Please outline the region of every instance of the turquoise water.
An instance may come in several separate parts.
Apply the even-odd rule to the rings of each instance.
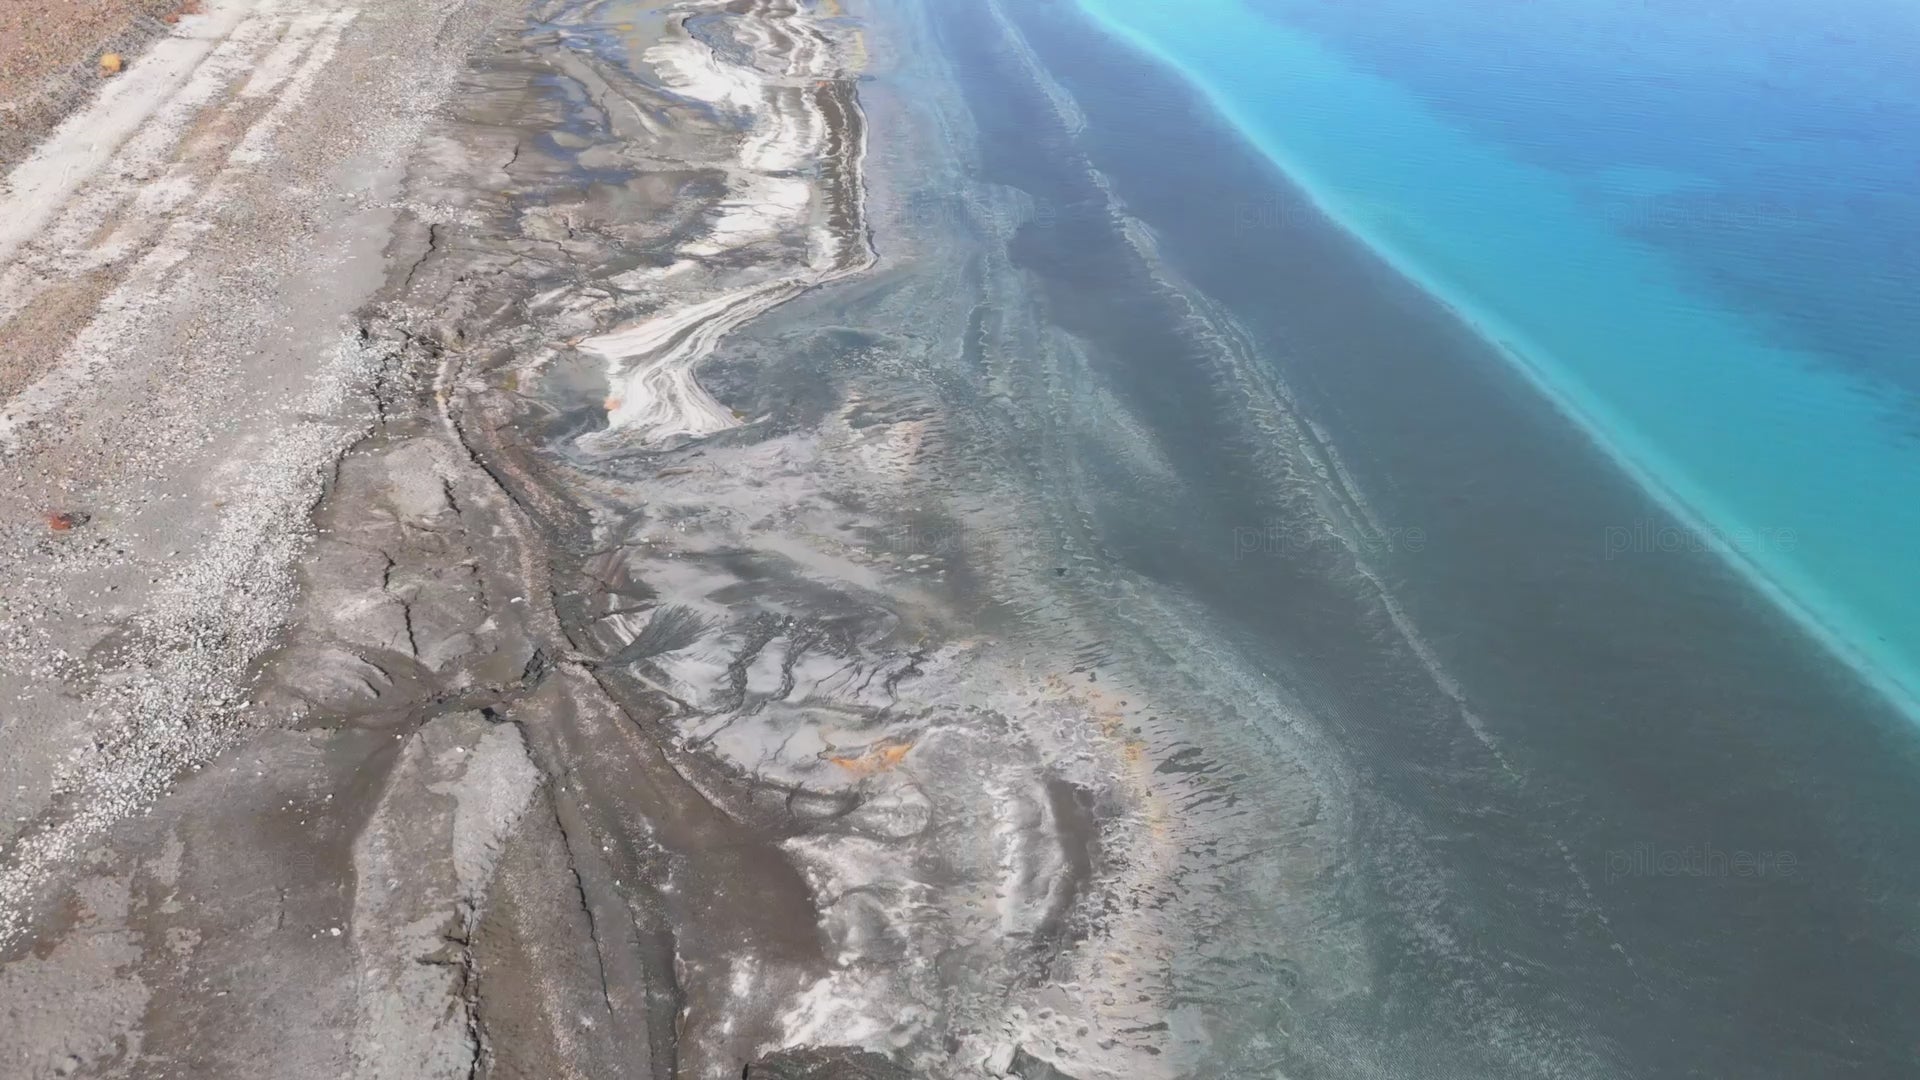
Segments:
[[[1388,7],[1337,18],[1318,5],[1253,7],[1245,0],[1079,0],[1095,20],[1179,70],[1331,216],[1504,348],[1524,374],[1687,524],[1619,521],[1574,557],[1653,558],[1679,547],[1716,549],[1911,714],[1920,715],[1920,444],[1916,436],[1914,328],[1920,321],[1907,290],[1904,206],[1885,201],[1826,214],[1818,195],[1864,190],[1880,200],[1900,156],[1893,126],[1906,92],[1867,63],[1841,63],[1867,47],[1807,12],[1746,10],[1740,22],[1694,12],[1678,27],[1651,6],[1619,9],[1604,35],[1565,5],[1484,5],[1398,19]],[[1761,92],[1811,104],[1798,113],[1749,101]],[[1781,41],[1806,39],[1829,47],[1783,56]],[[1248,229],[1272,226],[1259,206],[1245,208]]]

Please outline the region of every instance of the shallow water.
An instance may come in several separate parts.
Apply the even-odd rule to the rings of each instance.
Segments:
[[[1081,557],[1056,604],[1139,670],[1183,672],[1196,707],[1167,725],[1193,742],[1218,802],[1257,817],[1225,819],[1230,872],[1177,917],[1205,922],[1208,947],[1173,959],[1171,1028],[1187,1032],[1194,1076],[1277,1069],[1289,1075],[1810,1075],[1845,1066],[1892,1072],[1913,1060],[1904,1002],[1920,987],[1914,951],[1915,737],[1904,716],[1709,545],[1659,542],[1687,527],[1561,413],[1473,325],[1329,220],[1198,91],[1062,5],[945,5],[933,18],[977,133],[977,183],[1017,193],[1025,212],[980,275],[1009,274],[1039,330],[1032,341],[985,338],[980,363],[1040,365],[994,402],[1023,418],[1017,456],[1052,527],[1027,543]],[[1892,581],[1910,557],[1889,532],[1857,543],[1884,543]],[[1236,37],[1181,9],[1216,49]],[[1883,498],[1848,509],[1899,516],[1912,506]],[[1655,541],[1610,552],[1618,529]],[[1052,457],[1031,448],[1042,431],[1058,440]],[[1800,553],[1828,538],[1812,521]]]

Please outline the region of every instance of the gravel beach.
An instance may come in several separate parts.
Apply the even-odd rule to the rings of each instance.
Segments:
[[[128,64],[155,38],[169,31],[187,12],[198,9],[199,3],[180,0],[12,0],[0,5],[0,168],[19,160],[52,125],[85,100],[109,76],[99,67],[102,56],[119,53]]]

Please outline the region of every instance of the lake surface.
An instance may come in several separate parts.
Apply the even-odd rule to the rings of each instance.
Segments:
[[[1828,13],[1478,4],[1466,10],[1299,3],[971,2],[882,9],[928,27],[928,51],[878,79],[877,93],[958,97],[961,173],[917,182],[1002,211],[966,228],[930,211],[975,254],[944,279],[975,305],[954,363],[978,376],[979,400],[949,399],[947,425],[983,440],[947,460],[956,491],[997,490],[954,509],[956,528],[1003,535],[1002,562],[1032,565],[1049,590],[992,631],[1088,641],[1131,672],[1176,673],[1189,707],[1145,726],[1148,741],[1187,742],[1211,793],[1186,805],[1196,875],[1165,917],[1190,929],[1160,989],[1185,1076],[1902,1076],[1915,1068],[1920,972],[1920,738],[1908,712],[1919,648],[1913,303],[1901,284],[1914,196],[1899,185],[1915,133],[1901,17],[1887,6]],[[1049,524],[1016,534],[997,522],[1016,516]]]

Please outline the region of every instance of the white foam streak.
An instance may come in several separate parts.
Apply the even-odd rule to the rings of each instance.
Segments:
[[[640,429],[656,442],[681,435],[701,436],[724,430],[735,423],[732,413],[710,396],[693,378],[692,369],[728,331],[780,303],[792,287],[776,282],[723,295],[581,343],[581,350],[607,359],[611,371],[618,374],[618,395],[607,402],[610,427]]]
[[[706,105],[742,130],[730,161],[724,163],[728,191],[707,210],[703,229],[680,243],[668,268],[634,275],[623,287],[664,298],[663,310],[577,346],[608,363],[607,432],[581,440],[590,449],[615,432],[649,445],[718,433],[740,421],[700,386],[693,374],[726,334],[806,290],[868,268],[873,262],[862,224],[829,221],[835,198],[849,200],[859,216],[864,132],[846,131],[854,145],[835,148],[836,130],[823,101],[831,80],[849,77],[852,65],[806,11],[775,4],[727,12],[729,32],[741,49],[723,52],[687,31],[687,19],[720,7],[709,0],[679,4],[663,39],[643,54],[660,85],[679,98]],[[796,244],[806,255],[797,261],[791,252]]]

